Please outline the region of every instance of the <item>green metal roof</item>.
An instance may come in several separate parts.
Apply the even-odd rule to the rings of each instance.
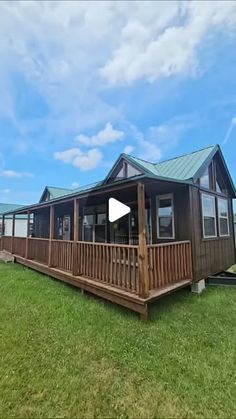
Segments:
[[[102,185],[103,181],[97,181],[99,182],[94,182],[94,183],[82,186],[78,188],[72,190],[70,193],[79,193],[84,192],[91,189],[91,190],[101,185]]]
[[[64,196],[69,195],[73,193],[78,193],[83,192],[87,190],[92,189],[95,187],[99,186],[102,182],[101,180],[100,182],[96,182],[91,184],[82,186],[74,189],[70,189],[55,187],[50,187],[48,186],[46,187],[52,197],[52,199],[56,199]]]
[[[73,190],[59,187],[46,186],[48,187],[46,187],[52,197],[52,199],[55,199],[60,197],[71,193],[72,191]]]
[[[11,211],[15,211],[22,208],[24,206],[17,204],[1,203],[0,204],[0,218],[2,218],[3,213],[9,212]],[[17,215],[17,218],[24,218],[25,220],[26,216],[24,215]],[[9,216],[10,219],[13,216]]]
[[[193,179],[198,171],[204,164],[212,155],[216,150],[218,146],[212,146],[185,155],[161,162],[157,163],[151,163],[141,159],[129,155],[123,154],[126,158],[135,164],[139,164],[137,165],[146,172],[152,173],[155,176],[166,178],[174,179],[178,181],[183,181]]]
[[[21,208],[22,206],[23,205],[16,204],[4,203],[0,203],[0,214],[2,214],[9,211],[14,211]]]

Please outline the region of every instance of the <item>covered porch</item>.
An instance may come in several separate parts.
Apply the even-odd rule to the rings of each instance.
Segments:
[[[156,225],[154,204],[157,182],[133,182],[120,185],[115,188],[92,192],[78,196],[74,196],[29,207],[22,211],[28,215],[28,230],[26,238],[15,237],[15,219],[16,213],[13,214],[12,237],[2,237],[1,248],[9,252],[15,256],[16,261],[53,277],[72,284],[80,288],[137,311],[146,318],[148,313],[147,306],[149,302],[186,285],[192,281],[192,265],[191,244],[189,240],[175,240],[170,229],[168,215],[165,215],[163,225],[170,237],[164,239],[155,235]],[[125,203],[131,207],[131,213],[114,223],[108,223],[108,198],[113,197]],[[164,194],[169,190],[170,186],[162,183],[158,186]],[[32,216],[34,221],[33,231],[30,227]]]

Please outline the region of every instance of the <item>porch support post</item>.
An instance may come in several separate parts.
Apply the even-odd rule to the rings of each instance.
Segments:
[[[139,266],[139,277],[141,288],[140,297],[144,298],[148,297],[149,293],[149,285],[148,262],[147,249],[146,234],[145,211],[145,198],[144,187],[143,183],[139,182],[137,188],[138,210],[138,222],[139,244],[138,254]]]
[[[4,250],[3,238],[5,234],[5,217],[3,214],[2,219],[2,229],[1,236],[2,234],[1,239],[1,245],[0,250]]]
[[[73,261],[72,272],[74,276],[78,275],[78,271],[79,263],[78,258],[79,256],[77,252],[77,243],[79,240],[79,200],[75,198],[74,201],[74,230],[73,249]]]
[[[2,236],[5,236],[5,215],[3,215],[2,218]]]
[[[49,248],[48,265],[50,267],[52,267],[52,241],[54,237],[54,223],[55,209],[54,205],[51,205],[50,208],[50,215],[49,232]]]
[[[15,214],[13,214],[12,223],[12,230],[11,245],[11,252],[13,255],[14,251],[14,244],[15,228]]]
[[[27,259],[29,259],[29,241],[30,225],[30,211],[27,211],[27,231],[26,242],[25,257]]]

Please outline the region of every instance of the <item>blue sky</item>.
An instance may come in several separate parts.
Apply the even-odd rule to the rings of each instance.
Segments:
[[[26,204],[38,201],[45,185],[73,188],[104,178],[119,154],[125,151],[151,161],[165,159],[217,143],[221,145],[233,179],[236,184],[236,167],[235,163],[236,145],[236,2],[134,2],[55,2],[0,2],[0,93],[0,201]]]

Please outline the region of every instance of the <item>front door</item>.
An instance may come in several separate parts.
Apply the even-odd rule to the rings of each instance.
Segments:
[[[70,240],[71,232],[71,220],[70,216],[66,215],[63,218],[63,232],[62,237],[63,235],[63,240]]]

